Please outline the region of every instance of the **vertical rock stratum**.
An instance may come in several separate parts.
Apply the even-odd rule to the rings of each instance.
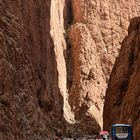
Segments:
[[[110,78],[109,85],[107,91],[105,100],[104,113],[104,128],[109,130],[112,123],[128,123],[133,125],[134,136],[134,140],[139,140],[140,136],[140,123],[139,125],[140,119],[140,81],[139,77],[140,73],[140,17],[139,17],[137,18],[132,19],[130,26],[129,25],[128,35],[123,41],[122,47],[119,55],[116,61]]]
[[[46,137],[51,138],[54,133],[66,135],[73,135],[76,131],[76,135],[95,134],[102,128],[102,121],[103,103],[108,80],[116,55],[117,57],[120,46],[120,42],[127,33],[127,27],[130,19],[140,14],[140,5],[139,0],[128,1],[126,0],[68,0],[41,0],[37,1],[33,0],[0,0],[0,139],[5,140],[32,140],[36,139],[42,140],[46,138]]]
[[[52,136],[50,136],[53,132],[54,128],[62,128],[63,112],[63,103],[64,97],[61,90],[59,77],[60,77],[59,73],[57,57],[55,49],[55,44],[52,39],[52,35],[50,33],[52,27],[50,23],[51,19],[52,7],[51,5],[52,1],[48,0],[35,1],[33,0],[5,0],[7,1],[0,0],[0,50],[1,54],[0,61],[0,125],[0,139],[3,140],[27,140],[38,139],[42,140]],[[60,48],[64,46],[61,45]]]
[[[92,129],[96,126],[95,129],[98,130],[96,124],[99,124],[102,128],[102,115],[104,98],[109,76],[116,57],[118,54],[119,49],[121,45],[122,40],[127,33],[127,29],[130,19],[140,14],[140,1],[129,1],[125,0],[121,1],[117,0],[72,0],[72,22],[71,20],[72,25],[68,29],[69,47],[71,47],[72,65],[71,63],[72,71],[72,77],[69,76],[68,82],[72,83],[69,90],[70,96],[70,102],[72,109],[75,113],[75,118],[82,121],[87,123],[86,116],[90,116],[92,119],[88,119],[89,124],[93,124]]]

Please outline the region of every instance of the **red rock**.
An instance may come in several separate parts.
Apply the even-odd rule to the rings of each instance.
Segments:
[[[140,106],[140,102],[139,97],[140,99],[139,84],[140,65],[139,49],[140,39],[139,41],[140,33],[140,19],[139,17],[132,19],[132,20],[129,27],[129,33],[127,37],[123,40],[123,44],[119,55],[116,61],[112,72],[111,75],[108,87],[105,100],[104,113],[104,129],[109,130],[112,123],[127,123],[132,125],[133,126],[134,138],[136,140],[138,140],[140,136],[139,132],[140,124],[139,126],[140,116],[139,110]]]
[[[54,134],[53,127],[59,129],[65,132],[67,126],[71,126],[77,133],[76,128],[79,128],[79,135],[98,133],[102,126],[102,119],[103,103],[108,79],[116,56],[117,56],[121,41],[128,31],[126,31],[129,20],[139,14],[139,2],[136,0],[131,3],[128,1],[118,1],[110,0],[109,2],[105,1],[89,0],[42,0],[38,1],[32,0],[22,0],[4,1],[0,0],[0,96],[5,96],[0,107],[0,119],[1,123],[0,128],[0,139],[20,139],[24,140],[29,139],[45,139],[45,137],[52,137]]]

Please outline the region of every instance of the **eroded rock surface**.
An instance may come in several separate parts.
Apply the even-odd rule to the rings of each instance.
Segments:
[[[45,139],[50,136],[53,132],[53,127],[61,128],[63,112],[63,98],[61,94],[58,85],[58,78],[56,57],[54,49],[54,44],[51,38],[50,32],[51,8],[51,1],[45,0],[40,1],[26,0],[4,1],[0,0],[0,50],[1,54],[0,61],[0,120],[0,139],[5,140],[12,140],[16,139],[20,140],[37,139]]]
[[[98,122],[102,128],[102,115],[104,98],[109,76],[116,57],[120,48],[122,40],[127,33],[127,29],[130,19],[140,14],[140,5],[139,1],[129,1],[125,0],[121,1],[115,0],[108,0],[110,1],[105,0],[99,1],[101,0],[72,0],[72,12],[73,17],[72,24],[68,31],[69,42],[71,47],[72,62],[71,66],[73,70],[72,77],[69,78],[72,83],[70,90],[69,88],[70,96],[70,103],[75,114],[76,119],[80,119],[83,116],[91,116],[96,120],[92,130]],[[95,130],[99,131],[98,127],[96,125]],[[91,121],[90,122],[93,122],[92,118]]]
[[[104,113],[104,128],[106,129],[110,129],[111,124],[116,123],[126,123],[131,124],[133,125],[134,137],[135,140],[139,140],[140,136],[140,123],[139,125],[140,119],[140,110],[139,112],[140,106],[140,89],[139,87],[140,81],[139,77],[140,73],[140,25],[140,17],[132,19],[132,20],[128,30],[128,35],[123,41],[122,47],[119,55],[115,63],[111,76],[109,83],[109,87],[108,87],[106,96],[105,100]]]
[[[139,14],[139,1],[137,0],[130,2],[126,0],[121,1],[115,0],[104,1],[94,0],[41,0],[37,1],[33,0],[0,0],[0,85],[0,139],[4,140],[19,139],[25,140],[30,139],[39,139],[43,140],[47,137],[51,137],[56,133],[66,135],[76,133],[75,135],[80,135],[98,133],[102,126],[102,118],[103,104],[107,82],[116,56],[117,56],[122,38],[126,35],[127,31],[126,31],[129,20]]]

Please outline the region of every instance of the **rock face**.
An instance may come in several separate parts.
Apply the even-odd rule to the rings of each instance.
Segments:
[[[128,30],[128,35],[123,41],[122,47],[119,55],[116,61],[112,72],[107,91],[105,100],[104,113],[104,128],[106,129],[110,129],[111,124],[116,123],[128,123],[133,125],[134,136],[134,140],[139,140],[140,136],[140,123],[139,125],[140,119],[140,90],[139,86],[140,82],[139,75],[140,77],[140,44],[140,17],[132,19],[132,20]]]
[[[59,134],[63,131],[63,135],[67,135],[67,131],[69,134],[71,129],[71,135],[75,132],[80,135],[97,133],[102,128],[102,118],[103,104],[107,82],[116,56],[120,47],[120,42],[127,32],[127,27],[129,20],[139,14],[139,2],[136,0],[132,1],[132,3],[126,0],[121,1],[115,0],[103,1],[95,0],[42,0],[38,1],[32,0],[0,0],[0,85],[0,139],[7,140],[15,140],[19,139],[26,140],[51,138],[54,133]]]
[[[127,28],[129,21],[132,17],[137,16],[140,12],[139,10],[140,6],[138,1],[131,2],[126,0],[121,1],[115,0],[108,0],[110,1],[102,0],[103,1],[97,0],[72,0],[72,13],[73,17],[72,24],[68,29],[69,47],[71,47],[72,65],[71,63],[72,71],[72,77],[69,77],[69,81],[72,83],[69,90],[70,94],[70,103],[75,114],[76,119],[82,119],[90,115],[92,119],[88,122],[93,123],[94,121],[93,129],[96,125],[95,130],[99,131],[98,127],[96,126],[97,122],[102,128],[102,115],[104,98],[109,76],[113,66],[115,58],[118,54],[118,51],[120,47],[122,40],[127,33]],[[96,120],[91,120],[94,118]]]
[[[60,90],[59,85],[58,73],[55,49],[54,48],[54,43],[50,34],[51,26],[50,28],[51,13],[51,1],[49,0],[35,1],[31,0],[27,0],[4,1],[0,0],[0,67],[0,123],[0,139],[6,140],[10,139],[14,140],[19,139],[25,140],[30,139],[45,139],[46,137],[50,137],[54,127],[60,128],[62,123],[63,109],[63,97]],[[55,120],[58,122],[56,124]],[[54,117],[55,119],[52,121]]]

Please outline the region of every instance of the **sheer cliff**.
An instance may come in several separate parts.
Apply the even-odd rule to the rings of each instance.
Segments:
[[[130,19],[140,14],[140,3],[137,1],[129,1],[125,0],[121,1],[115,0],[101,0],[103,1],[95,0],[72,0],[72,25],[68,29],[69,46],[71,46],[72,58],[72,63],[71,65],[73,70],[72,75],[69,79],[72,84],[69,90],[70,94],[70,102],[72,109],[75,113],[75,118],[87,122],[83,119],[87,116],[91,116],[95,119],[93,127],[97,122],[102,128],[102,115],[104,98],[109,76],[116,57],[118,54],[122,41],[124,37],[127,33],[127,29]],[[89,119],[90,125],[94,121]]]
[[[139,77],[140,71],[140,17],[132,19],[130,26],[129,25],[128,35],[123,41],[122,47],[119,55],[116,61],[110,78],[109,85],[107,91],[105,100],[104,113],[104,128],[108,130],[112,123],[125,123],[132,124],[133,126],[134,136],[134,140],[139,140],[140,136],[139,132],[140,130],[140,123],[139,125],[140,119],[140,86],[139,88],[140,81]]]
[[[7,1],[0,0],[0,50],[1,54],[0,61],[0,120],[0,139],[3,140],[12,139],[10,140],[19,139],[23,140],[34,139],[45,139],[46,137],[50,137],[53,127],[59,128],[62,122],[63,106],[63,98],[60,92],[58,74],[56,55],[54,47],[54,43],[50,34],[51,26],[50,28],[51,12],[51,1],[49,0],[36,1],[32,0],[10,0],[12,1],[6,0]],[[54,117],[56,119],[52,121]],[[57,127],[55,120],[57,121]]]
[[[131,2],[127,0],[101,0],[41,0],[0,0],[0,139],[5,140],[29,140],[36,139],[42,140],[48,138],[52,138],[52,135],[74,135],[79,136],[87,134],[96,134],[102,128],[102,121],[103,103],[108,80],[114,63],[115,58],[118,54],[121,42],[123,38],[127,33],[127,27],[130,19],[140,14],[140,4],[138,0],[134,0]]]

